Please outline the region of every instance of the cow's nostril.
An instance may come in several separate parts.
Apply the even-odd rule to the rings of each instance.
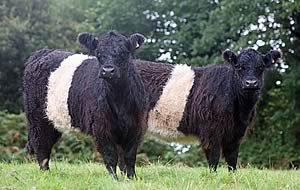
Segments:
[[[247,81],[245,82],[246,86],[249,86],[251,84],[249,83],[251,82]]]
[[[254,81],[253,84],[255,87],[258,85],[257,81]]]

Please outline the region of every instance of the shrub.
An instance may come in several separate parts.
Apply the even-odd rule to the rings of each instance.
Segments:
[[[241,147],[240,156],[240,164],[245,165],[250,164],[260,167],[287,168],[294,166],[300,163],[300,154],[295,143],[292,131],[288,128],[291,123],[287,122],[283,126],[283,116],[271,117],[264,115],[264,120],[257,119],[257,123],[267,122],[265,127],[256,127],[255,132],[247,137]],[[137,160],[139,164],[159,163],[164,164],[176,164],[180,163],[189,166],[201,166],[206,165],[206,160],[204,154],[200,151],[201,149],[198,144],[188,145],[182,145],[173,143],[169,144],[164,143],[153,137],[146,135],[143,145],[140,148]],[[30,160],[24,148],[27,141],[27,134],[25,118],[24,114],[13,114],[5,112],[0,112],[0,160],[7,162],[16,161],[21,162]],[[73,163],[79,163],[83,161],[101,161],[101,157],[97,152],[90,137],[81,133],[64,134],[61,139],[52,151],[52,159],[60,161],[61,160]],[[267,113],[271,110],[262,110],[260,114]],[[271,123],[277,121],[277,125],[271,126]],[[265,109],[270,109],[270,104],[267,108]],[[280,110],[277,107],[273,109]]]

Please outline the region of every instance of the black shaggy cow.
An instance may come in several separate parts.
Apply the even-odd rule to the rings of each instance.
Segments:
[[[136,72],[132,61],[135,50],[143,44],[145,38],[139,34],[133,34],[128,38],[116,32],[109,32],[97,38],[88,33],[81,33],[78,38],[79,42],[87,48],[92,56],[77,54],[60,50],[53,50],[43,49],[34,53],[26,63],[24,74],[24,90],[25,110],[28,121],[28,128],[29,132],[27,148],[36,154],[40,169],[48,171],[51,149],[61,136],[62,132],[71,130],[83,132],[94,137],[98,150],[102,155],[107,169],[112,176],[117,179],[116,170],[119,149],[124,152],[124,161],[127,168],[123,168],[129,178],[135,176],[135,170],[136,152],[147,126],[147,102],[145,90],[140,77]]]
[[[236,166],[240,143],[250,121],[254,119],[255,111],[263,83],[263,76],[265,69],[271,67],[281,56],[280,52],[272,50],[268,54],[264,55],[253,49],[243,49],[239,55],[235,55],[232,51],[226,50],[223,55],[224,58],[229,64],[216,65],[204,67],[191,67],[184,65],[176,65],[164,64],[135,60],[135,65],[140,73],[146,89],[150,96],[149,105],[148,131],[165,138],[162,139],[177,140],[187,135],[192,135],[199,139],[208,161],[211,170],[216,171],[222,149],[225,159],[229,166],[229,170],[235,170]]]

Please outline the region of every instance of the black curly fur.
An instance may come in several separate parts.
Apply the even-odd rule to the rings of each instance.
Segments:
[[[114,32],[110,32],[97,38],[97,48],[92,51],[97,58],[85,60],[77,69],[74,74],[68,97],[68,107],[71,118],[72,127],[78,128],[81,131],[94,137],[97,148],[102,155],[107,169],[112,176],[117,180],[116,167],[118,161],[118,153],[117,149],[121,149],[124,153],[124,157],[119,159],[123,159],[125,164],[125,171],[130,179],[135,175],[135,165],[137,148],[141,141],[146,128],[147,112],[147,96],[143,84],[132,63],[132,59],[135,48],[131,47],[132,41],[125,36]],[[34,53],[25,64],[23,88],[25,112],[28,120],[28,142],[27,146],[28,152],[35,153],[41,169],[45,170],[49,169],[49,162],[52,146],[60,139],[61,134],[47,118],[45,111],[46,107],[47,86],[50,73],[56,70],[64,59],[73,54],[69,51],[42,49]],[[104,64],[114,65],[119,70],[120,78],[104,79],[99,77],[99,72]]]
[[[255,118],[255,106],[259,98],[263,81],[263,73],[266,68],[274,64],[281,56],[278,51],[270,51],[266,56],[252,49],[245,49],[237,56],[231,51],[224,51],[224,59],[231,64],[214,65],[205,67],[192,67],[195,73],[194,83],[189,95],[186,105],[183,117],[178,128],[179,131],[187,135],[193,135],[199,138],[211,169],[215,171],[218,165],[221,149],[230,169],[236,170],[236,166],[240,142],[245,133],[248,126]],[[149,111],[154,107],[160,96],[174,66],[173,65],[143,61],[141,60],[135,60],[134,62],[140,74],[145,85],[146,91],[150,94],[149,103]],[[249,78],[257,80],[258,88],[254,89],[244,89],[244,81]],[[174,94],[174,99],[176,98],[176,94]]]

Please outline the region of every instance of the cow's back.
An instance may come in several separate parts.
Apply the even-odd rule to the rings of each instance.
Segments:
[[[87,55],[55,50],[40,50],[33,54],[28,60],[25,67],[24,80],[24,98],[27,116],[29,119],[38,120],[43,120],[48,123],[49,122],[53,124],[54,128],[61,132],[72,130],[82,130],[89,132],[90,128],[86,126],[92,125],[93,119],[93,115],[96,111],[97,105],[97,101],[104,92],[102,82],[104,81],[98,77],[99,66],[97,63],[95,58]]]
[[[57,50],[42,49],[35,52],[30,56],[25,64],[23,80],[23,93],[25,112],[28,114],[41,110],[45,109],[46,105],[45,103],[47,92],[47,88],[48,80],[50,73],[56,70],[59,66],[62,60],[71,54],[70,52],[66,52]]]
[[[172,69],[173,71],[174,66],[169,64],[150,62],[151,61],[138,60],[134,60],[134,64],[143,81],[145,88],[149,95],[149,110],[153,109],[160,97],[163,91],[164,87],[171,75]]]

